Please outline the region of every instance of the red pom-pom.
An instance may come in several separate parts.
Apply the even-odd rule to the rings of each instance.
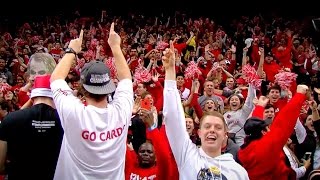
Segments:
[[[296,81],[297,75],[297,74],[291,72],[283,71],[283,70],[281,71],[277,74],[275,76],[275,83],[279,85],[281,88],[281,89],[285,90],[290,88],[292,82]]]
[[[147,69],[143,67],[140,67],[136,69],[134,75],[134,80],[136,84],[141,83],[143,83],[151,81],[151,77],[152,79],[151,73]]]
[[[262,78],[261,80],[257,73],[255,69],[251,66],[247,64],[248,65],[243,66],[242,70],[243,78],[246,82],[252,84],[256,89],[261,87]]]
[[[117,76],[117,73],[115,65],[115,61],[114,57],[112,57],[108,58],[105,62],[106,66],[110,69],[111,76],[114,80]]]
[[[165,47],[166,49],[169,45],[169,44],[163,41],[161,41],[157,43],[157,45],[156,49],[161,50],[165,50]]]
[[[194,61],[190,61],[192,62],[189,62],[184,74],[186,79],[190,79],[197,78],[202,74],[198,67],[198,63],[197,65]]]

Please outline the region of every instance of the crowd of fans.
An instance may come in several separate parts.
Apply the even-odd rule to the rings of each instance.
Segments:
[[[82,74],[88,63],[97,63],[101,66],[105,66],[114,84],[120,88],[119,92],[130,85],[121,78],[114,49],[110,43],[111,22],[121,39],[121,49],[131,73],[134,91],[132,109],[128,109],[118,118],[126,116],[129,110],[131,118],[127,133],[124,127],[110,129],[99,136],[87,129],[81,129],[77,144],[66,140],[62,146],[55,178],[66,179],[70,171],[80,171],[84,174],[71,173],[73,178],[82,178],[103,179],[103,173],[96,170],[97,175],[86,176],[92,167],[107,166],[103,163],[93,162],[92,156],[104,156],[99,150],[91,152],[84,150],[79,153],[70,150],[69,146],[81,147],[82,141],[93,143],[97,138],[105,142],[123,134],[127,134],[124,173],[126,179],[227,179],[314,179],[320,171],[320,147],[318,134],[320,133],[319,113],[320,109],[320,70],[319,51],[311,36],[304,31],[305,25],[299,21],[275,17],[265,20],[263,16],[247,17],[243,16],[233,20],[228,27],[219,25],[212,19],[203,17],[193,18],[178,12],[173,16],[146,17],[139,14],[130,14],[124,17],[110,17],[106,11],[102,11],[101,17],[82,17],[78,11],[74,20],[65,22],[61,16],[44,21],[26,22],[15,32],[1,32],[0,49],[0,120],[13,118],[10,114],[21,109],[29,108],[34,102],[32,92],[38,75],[51,74],[68,53],[70,46],[75,47],[73,39],[81,38],[81,51],[74,52],[76,57],[65,79],[76,98],[86,105],[92,103],[85,99],[88,93],[101,94],[100,92],[86,88]],[[10,139],[18,140],[12,132],[9,137],[5,124],[1,123],[0,130],[0,141],[8,141],[8,152],[0,152],[0,170],[11,179],[20,179],[17,173],[26,172],[33,167],[20,168],[37,158],[39,164],[43,158],[30,157],[26,152],[23,158],[25,164],[16,162],[22,157],[15,157],[21,146],[10,146]],[[65,101],[54,99],[63,127],[65,133],[74,132],[75,125],[66,130],[68,119],[77,119],[82,122],[93,117],[86,114],[72,114],[73,100]],[[130,107],[119,93],[105,90],[108,103],[123,104],[123,108]],[[85,168],[69,163],[80,156],[80,160],[88,160],[92,166]],[[51,88],[56,91],[68,91],[67,86],[62,90],[58,88],[59,83],[54,83]],[[210,124],[212,116],[221,120],[220,124]],[[48,172],[47,178],[52,180],[55,170]],[[55,142],[54,148],[60,150],[61,144]],[[7,154],[5,160],[1,159],[1,154]],[[57,151],[55,154],[54,162],[58,161]],[[122,177],[112,171],[114,177]],[[174,69],[169,68],[172,61]],[[24,134],[17,133],[22,139]],[[61,141],[62,136],[56,136]]]

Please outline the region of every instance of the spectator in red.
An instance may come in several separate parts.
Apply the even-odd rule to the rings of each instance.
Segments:
[[[174,161],[173,157],[171,157],[171,151],[166,139],[165,131],[160,131],[154,123],[153,119],[154,119],[152,112],[144,109],[141,109],[139,113],[140,118],[143,120],[147,127],[146,130],[148,140],[139,147],[138,154],[136,154],[132,147],[130,150],[130,146],[127,147],[125,172],[126,180],[137,179],[146,179],[161,180],[172,179],[172,174],[168,173],[172,170],[171,164],[172,165],[171,161]]]
[[[291,100],[279,113],[275,118],[270,128],[268,126],[271,122],[271,120],[266,121],[256,117],[252,117],[247,120],[244,126],[244,130],[247,136],[245,140],[245,143],[238,152],[238,158],[243,167],[248,171],[249,176],[251,180],[260,179],[265,179],[292,180],[296,179],[295,172],[286,163],[283,148],[293,131],[303,103],[305,101],[308,87],[304,85],[299,85],[297,88],[297,92]],[[262,95],[259,99],[257,108],[261,108],[261,112],[270,100],[263,96]]]
[[[273,57],[272,52],[266,52],[265,54],[265,58],[263,66],[263,71],[265,72],[266,76],[266,80],[270,82],[274,82],[275,78],[275,75],[279,72],[281,68],[279,64],[275,61]]]

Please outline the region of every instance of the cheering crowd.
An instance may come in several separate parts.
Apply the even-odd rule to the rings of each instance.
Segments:
[[[63,17],[55,17],[46,21],[26,22],[14,32],[1,32],[0,49],[0,171],[3,179],[52,179],[59,180],[76,179],[124,179],[128,180],[215,179],[231,180],[262,179],[316,179],[320,177],[320,146],[319,142],[320,124],[319,118],[320,102],[320,65],[318,49],[303,25],[297,26],[301,22],[277,17],[266,19],[261,16],[248,17],[244,16],[234,20],[227,28],[218,24],[208,17],[193,18],[178,12],[173,16],[147,17],[137,14],[115,18],[103,10],[100,17],[82,17],[79,12],[75,12],[75,19],[64,21]]]

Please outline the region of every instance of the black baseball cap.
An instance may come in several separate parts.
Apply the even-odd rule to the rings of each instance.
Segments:
[[[248,119],[244,125],[244,131],[246,135],[259,134],[263,130],[269,125],[272,123],[272,119],[268,119],[270,118],[263,120],[261,119],[256,117],[252,117]]]
[[[116,87],[111,78],[111,73],[109,68],[102,62],[97,60],[93,60],[88,63],[85,64],[80,73],[80,79],[83,86],[85,90],[86,90],[90,93],[95,94],[109,94],[115,91]]]

